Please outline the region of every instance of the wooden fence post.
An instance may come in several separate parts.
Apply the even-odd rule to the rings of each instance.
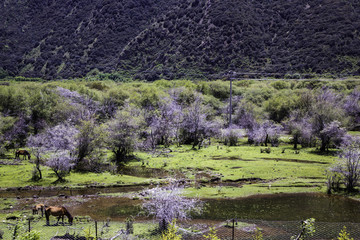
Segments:
[[[232,226],[232,240],[236,239],[235,238],[235,220],[233,217],[232,221],[233,225]]]
[[[95,230],[96,240],[98,239],[97,228],[97,221],[95,221]]]

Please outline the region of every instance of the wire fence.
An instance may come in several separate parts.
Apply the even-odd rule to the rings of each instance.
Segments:
[[[44,218],[40,219],[32,219],[15,223],[5,222],[0,222],[0,239],[11,240],[16,240],[23,236],[29,232],[38,232],[41,240],[107,240],[124,239],[128,240],[137,239],[161,239],[161,235],[158,231],[157,224],[143,223],[147,231],[152,233],[145,236],[137,233],[140,231],[134,231],[138,227],[133,220],[124,222],[98,221],[94,221],[88,218],[77,219],[72,226],[65,222],[64,224],[61,222],[57,223],[55,219],[47,225]],[[298,236],[302,229],[300,222],[294,221],[272,221],[250,220],[241,220],[233,219],[215,225],[201,224],[202,229],[197,229],[193,227],[189,227],[189,223],[185,224],[179,223],[178,233],[182,235],[182,239],[189,240],[202,240],[208,239],[209,233],[215,233],[218,238],[224,240],[252,240],[256,239],[271,240],[289,240],[293,237]],[[315,222],[315,233],[306,239],[321,240],[334,240],[338,238],[341,231],[346,227],[346,231],[353,240],[360,240],[360,223],[356,223],[342,222],[338,223],[320,222]],[[212,232],[209,227],[213,228]]]
[[[301,223],[297,221],[271,221],[249,220],[235,220],[233,219],[225,224],[221,224],[215,227],[217,237],[223,240],[252,240],[256,239],[271,240],[289,240],[293,237],[296,238],[302,230]],[[313,235],[308,237],[307,239],[320,240],[334,240],[338,238],[341,231],[346,227],[346,232],[355,240],[360,240],[360,223],[343,223],[315,222],[315,231]],[[209,236],[210,231],[206,231],[196,236],[187,235],[184,239],[195,240],[209,239],[204,236]]]

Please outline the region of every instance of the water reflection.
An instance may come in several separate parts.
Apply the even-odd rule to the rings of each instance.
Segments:
[[[236,217],[242,219],[254,219],[282,221],[298,221],[313,217],[318,221],[331,222],[360,222],[360,202],[355,200],[339,196],[335,196],[320,194],[301,193],[299,194],[287,194],[265,195],[261,195],[238,199],[230,200],[207,200],[207,209],[200,218],[213,219],[228,219]]]
[[[206,207],[203,213],[199,216],[192,216],[196,219],[221,220],[232,219],[230,218],[276,221],[300,221],[311,217],[316,219],[319,222],[355,222],[360,223],[360,202],[355,200],[339,196],[313,193],[300,193],[298,194],[288,194],[260,195],[243,198],[233,199],[205,199]],[[44,199],[47,205],[65,205],[74,215],[81,216],[87,215],[96,220],[105,220],[110,217],[113,220],[123,220],[130,215],[137,216],[141,210],[142,201],[121,197],[89,196],[78,196],[67,198],[54,198]],[[23,204],[19,204],[18,208],[29,209],[35,202],[44,200],[38,199],[23,199]]]

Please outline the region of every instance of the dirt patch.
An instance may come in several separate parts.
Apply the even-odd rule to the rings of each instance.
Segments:
[[[317,161],[308,160],[292,159],[275,158],[262,158],[260,159],[267,160],[281,161],[292,162],[306,163],[311,164],[327,164],[329,163]]]
[[[298,188],[308,188],[321,187],[321,185],[320,184],[316,184],[310,185],[312,184],[308,184],[304,185],[280,185],[272,186],[272,188],[293,188],[291,187]],[[258,186],[261,187],[268,188],[268,186]]]
[[[169,175],[168,171],[167,171],[163,169],[156,168],[138,167],[132,167],[126,166],[119,170],[120,175],[121,174],[132,176],[147,178],[163,178]]]
[[[239,178],[241,179],[229,180],[223,181],[226,182],[248,182],[255,183],[264,181],[264,179],[258,178]]]
[[[243,159],[239,157],[234,156],[228,157],[219,156],[215,156],[211,158],[214,160],[232,160],[247,161],[254,161],[256,160],[244,159]]]
[[[322,177],[314,177],[306,176],[302,176],[304,177],[300,177],[298,178],[307,179],[325,179]]]

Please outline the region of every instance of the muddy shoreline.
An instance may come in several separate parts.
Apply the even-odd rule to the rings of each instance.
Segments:
[[[36,198],[43,197],[66,196],[91,195],[97,195],[103,193],[110,193],[129,192],[138,191],[150,186],[150,184],[138,184],[120,185],[117,184],[113,185],[104,186],[94,185],[90,185],[76,188],[64,186],[65,187],[47,187],[29,186],[23,187],[1,188],[0,191],[0,198]]]

